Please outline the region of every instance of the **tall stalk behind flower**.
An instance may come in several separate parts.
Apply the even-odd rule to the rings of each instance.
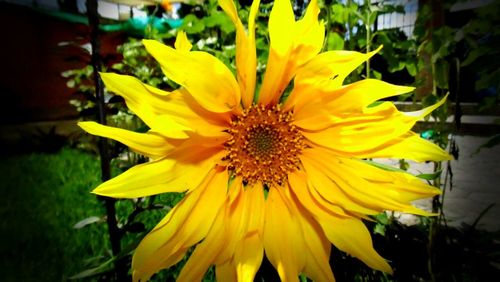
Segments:
[[[335,281],[329,262],[331,243],[374,269],[391,273],[391,266],[374,250],[370,234],[361,220],[386,210],[393,210],[423,215],[430,214],[411,205],[411,201],[439,194],[439,190],[406,173],[383,170],[364,162],[365,158],[403,158],[417,161],[450,159],[449,155],[437,146],[421,138],[410,130],[417,121],[444,103],[444,99],[425,109],[408,113],[398,111],[391,101],[372,104],[380,99],[410,92],[414,88],[394,85],[370,78],[343,86],[348,74],[381,49],[365,54],[349,51],[332,51],[321,53],[325,32],[323,23],[318,21],[319,10],[316,0],[310,2],[303,18],[296,21],[289,0],[276,0],[269,17],[270,52],[261,86],[256,86],[255,21],[259,0],[252,2],[247,28],[243,25],[232,0],[219,0],[219,4],[236,26],[236,79],[227,66],[206,52],[194,51],[185,34],[179,31],[174,49],[154,40],[143,40],[147,50],[160,64],[165,75],[180,85],[179,89],[169,92],[144,84],[134,77],[102,72],[101,77],[109,90],[124,97],[128,107],[150,127],[149,133],[138,133],[88,122],[78,124],[89,133],[114,139],[149,157],[151,161],[136,166],[97,187],[93,193],[118,198],[133,198],[171,192],[186,192],[185,196],[143,240],[136,249],[132,263],[134,281],[146,281],[155,273],[179,262],[190,248],[195,248],[179,276],[178,281],[200,281],[210,265],[215,265],[217,280],[222,281],[252,281],[265,255],[277,270],[282,281],[297,281],[301,273],[316,281]]]

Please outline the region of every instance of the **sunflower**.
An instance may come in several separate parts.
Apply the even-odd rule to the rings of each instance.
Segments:
[[[265,254],[283,281],[298,281],[299,274],[303,273],[315,281],[335,281],[329,263],[331,244],[362,261],[373,269],[391,273],[391,267],[373,248],[371,236],[362,221],[388,209],[422,215],[430,214],[412,206],[411,201],[439,194],[439,190],[406,173],[381,169],[363,160],[367,158],[402,158],[417,161],[450,159],[449,155],[439,147],[421,138],[410,130],[417,121],[445,102],[444,98],[434,105],[416,112],[399,112],[392,102],[375,102],[381,99],[410,92],[413,88],[367,79],[343,86],[346,76],[380,49],[366,54],[349,51],[330,51],[321,53],[325,32],[323,23],[318,21],[319,8],[316,0],[311,0],[302,19],[296,21],[289,0],[276,0],[269,17],[270,50],[266,69],[260,89],[256,90],[255,20],[260,0],[252,2],[246,29],[240,20],[234,3],[230,0],[219,0],[219,4],[236,26],[236,78],[227,66],[207,52],[193,51],[185,33],[179,32],[174,49],[152,40],[143,41],[148,52],[159,62],[165,75],[180,85],[179,89],[167,92],[142,83],[134,77],[102,72],[101,77],[108,89],[124,98],[129,109],[139,116],[151,129],[146,133],[138,133],[90,122],[78,123],[82,128],[92,134],[114,139],[149,157],[151,161],[136,166],[97,187],[92,193],[117,198],[135,198],[170,192],[185,192],[184,197],[142,241],[135,251],[132,262],[133,281],[146,281],[154,274],[179,262],[189,249],[193,251],[178,277],[178,281],[200,281],[209,267],[215,265],[217,280],[222,281],[253,281]]]

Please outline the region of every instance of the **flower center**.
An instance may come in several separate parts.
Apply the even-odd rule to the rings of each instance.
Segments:
[[[257,182],[261,182],[269,186],[275,184],[281,185],[286,178],[288,174],[294,171],[298,168],[300,151],[305,148],[304,138],[296,127],[292,123],[292,112],[283,112],[278,105],[270,108],[255,105],[244,110],[243,114],[234,118],[231,123],[231,127],[229,130],[231,137],[225,145],[228,152],[226,158],[229,163],[229,169],[237,175],[242,177],[244,182],[251,184]]]

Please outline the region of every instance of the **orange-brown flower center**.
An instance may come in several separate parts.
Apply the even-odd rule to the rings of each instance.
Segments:
[[[281,185],[286,178],[288,174],[292,172],[298,168],[299,160],[299,154],[305,146],[304,138],[296,127],[292,123],[292,112],[283,112],[278,105],[270,108],[263,106],[257,106],[255,105],[243,111],[242,115],[234,117],[229,130],[231,137],[226,144],[228,154],[226,158],[229,163],[229,169],[233,171],[236,175],[241,176],[246,183],[252,184],[256,182],[261,182],[269,186],[275,184]]]

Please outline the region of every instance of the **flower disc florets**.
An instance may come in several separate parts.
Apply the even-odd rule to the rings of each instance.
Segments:
[[[281,185],[288,174],[294,171],[298,168],[300,151],[305,148],[304,138],[296,127],[291,123],[293,112],[283,112],[278,104],[272,107],[266,107],[262,105],[255,105],[247,109],[240,115],[233,118],[229,132],[231,136],[229,140],[225,145],[229,153],[226,158],[229,162],[229,167],[237,175],[242,177],[244,182],[252,184],[258,181],[263,183],[269,186],[275,184]]]

